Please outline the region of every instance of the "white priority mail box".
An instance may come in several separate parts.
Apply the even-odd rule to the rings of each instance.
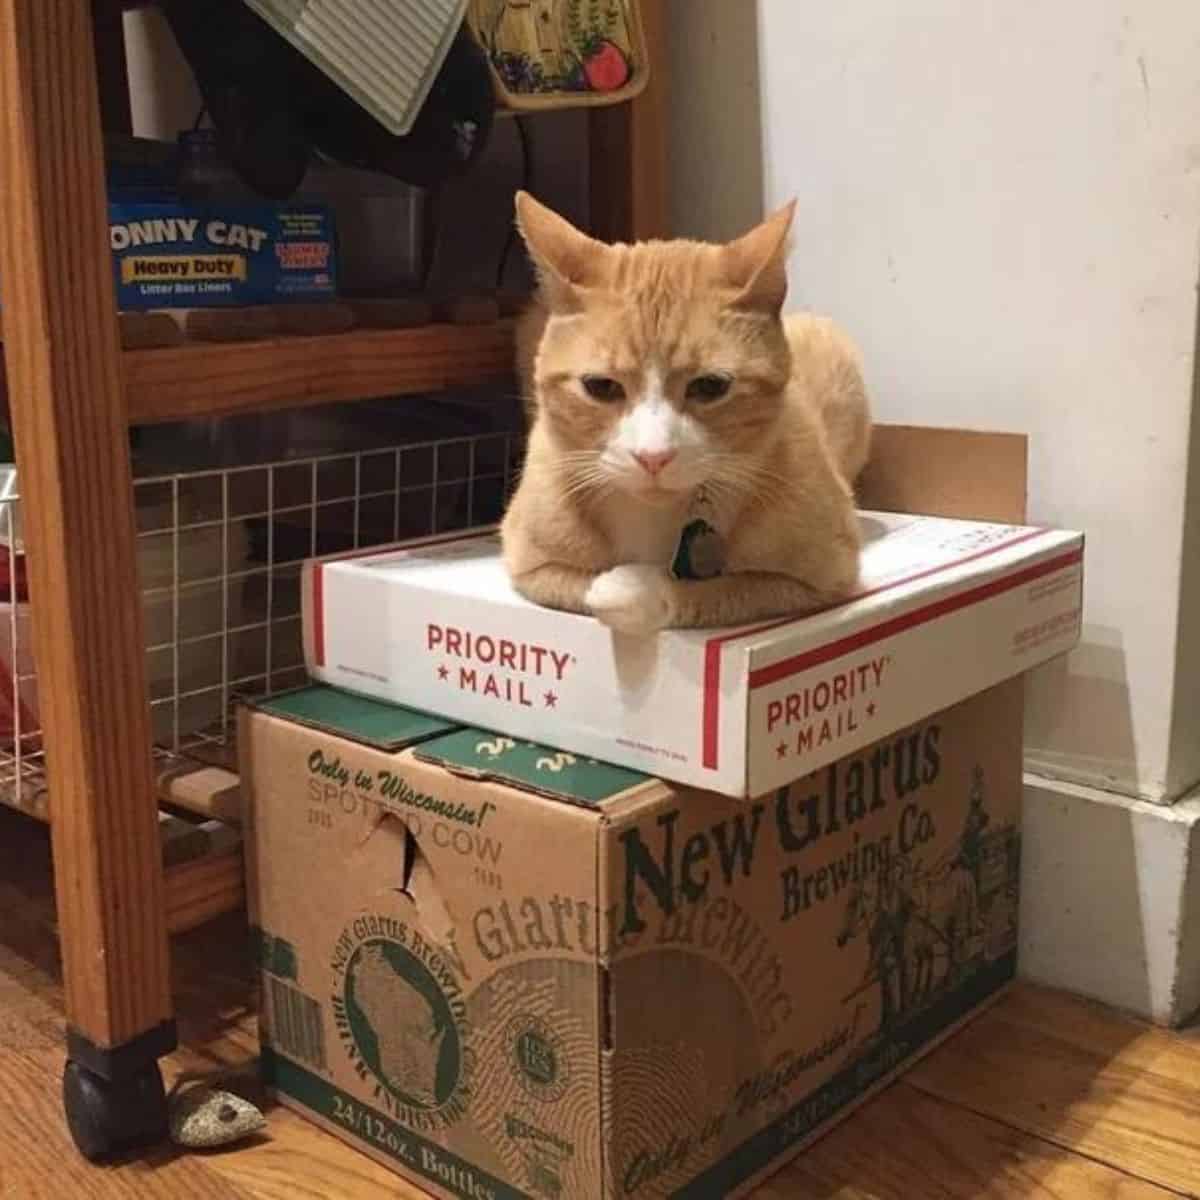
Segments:
[[[306,658],[312,676],[335,686],[737,797],[755,796],[794,781],[889,734],[1069,650],[1079,637],[1083,572],[1083,535],[1069,531],[865,511],[862,581],[853,599],[814,615],[725,630],[670,630],[647,639],[618,635],[591,617],[549,610],[526,601],[510,586],[495,530],[468,532],[308,562],[302,580]]]

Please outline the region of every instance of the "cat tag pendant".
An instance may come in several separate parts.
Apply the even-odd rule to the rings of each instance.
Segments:
[[[724,543],[718,531],[702,518],[695,518],[684,527],[671,567],[671,572],[677,580],[701,580],[715,577],[721,574],[724,561]]]

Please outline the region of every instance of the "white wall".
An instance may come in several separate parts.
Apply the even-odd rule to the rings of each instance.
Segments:
[[[668,0],[669,56],[668,138],[672,232],[678,237],[729,238],[755,225],[762,217],[764,164],[760,109],[759,39],[752,0]]]
[[[1031,686],[1027,742],[1035,769],[1157,800],[1180,792],[1200,774],[1200,717],[1172,735],[1173,698],[1196,692],[1200,654],[1194,637],[1177,673],[1184,507],[1197,328],[1196,288],[1200,246],[1200,4],[1159,0],[977,0],[860,0],[842,6],[763,0],[758,5],[761,118],[729,108],[724,117],[751,138],[760,119],[767,205],[800,197],[792,264],[793,302],[840,317],[863,346],[881,419],[1025,431],[1031,435],[1030,517],[1085,529],[1089,537],[1084,643],[1070,661],[1045,670]],[[687,136],[713,139],[695,124]],[[735,4],[748,21],[751,4]]]
[[[1092,997],[1167,1025],[1184,1024],[1200,1007],[1200,795],[1169,805],[1152,805],[1027,775],[1024,797],[1019,969],[1025,978]]]

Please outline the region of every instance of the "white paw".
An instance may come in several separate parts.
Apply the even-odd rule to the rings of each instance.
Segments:
[[[647,564],[628,564],[616,567],[597,576],[589,588],[585,598],[586,607],[598,619],[616,631],[632,635],[650,635],[671,624],[671,579],[665,569]]]

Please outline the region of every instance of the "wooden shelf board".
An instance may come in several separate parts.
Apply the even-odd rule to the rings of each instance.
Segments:
[[[487,325],[436,324],[412,329],[385,330],[361,329],[335,335],[277,338],[261,341],[187,344],[179,347],[125,351],[122,356],[129,423],[142,424],[442,390],[503,379],[512,373],[513,340],[512,323],[506,320]]]
[[[165,921],[168,931],[174,935],[196,927],[225,913],[243,908],[246,899],[243,846],[226,842],[197,857],[164,868]],[[30,819],[30,813],[0,804],[0,894],[7,889],[7,897],[22,896],[24,906],[43,915],[47,931],[54,930],[50,877],[50,851],[47,822],[43,816]],[[4,903],[4,895],[0,895],[0,911]]]
[[[166,917],[168,931],[174,935],[193,929],[220,915],[243,908],[245,901],[244,863],[241,846],[232,848],[166,869],[165,886],[167,906]]]

